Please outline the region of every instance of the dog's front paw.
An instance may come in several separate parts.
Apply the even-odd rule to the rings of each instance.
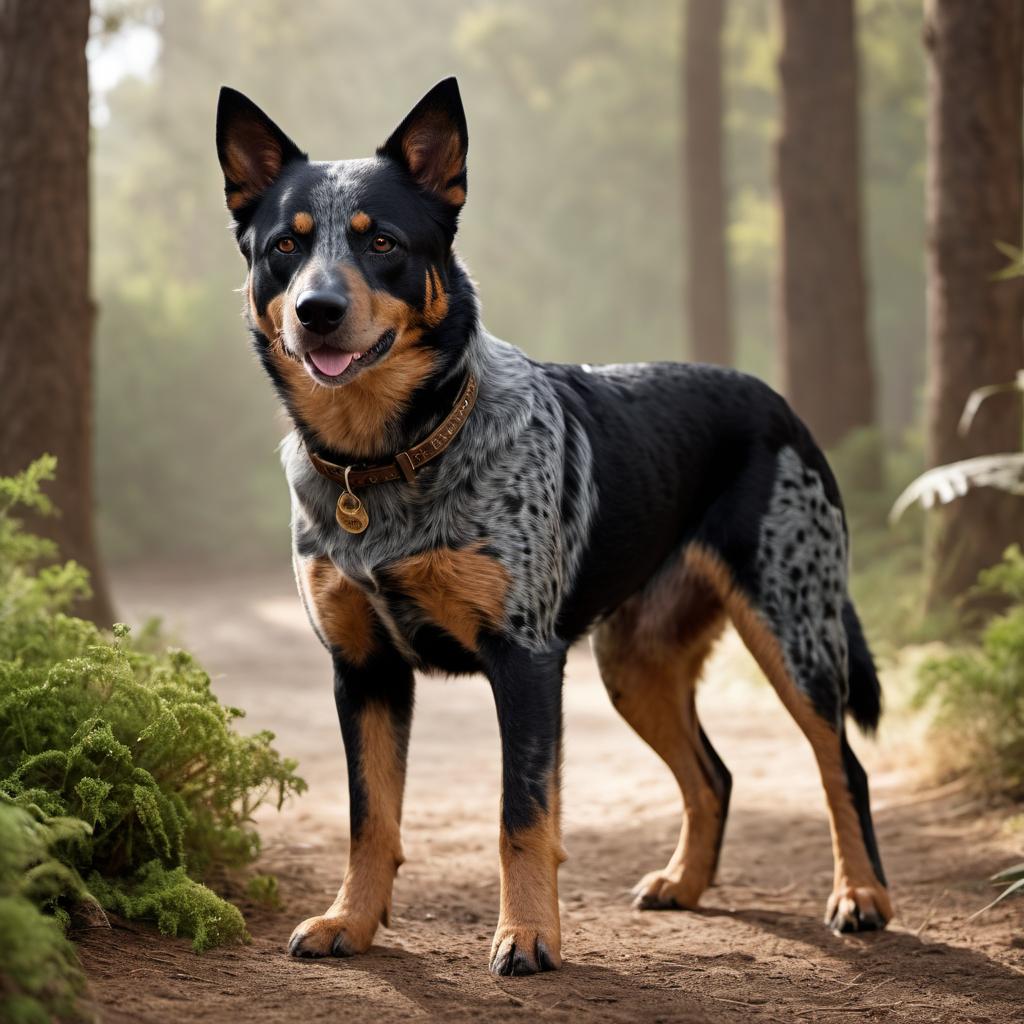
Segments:
[[[492,973],[499,976],[526,975],[557,969],[561,966],[560,939],[557,930],[525,926],[519,927],[499,925],[494,937],[489,968]]]
[[[350,917],[326,915],[307,919],[295,928],[289,940],[288,949],[292,956],[309,958],[332,956],[346,957],[362,953],[369,949],[376,929],[376,921],[368,924]]]
[[[835,933],[845,933],[883,929],[894,914],[887,890],[879,885],[858,886],[844,885],[834,890],[828,901],[825,916],[825,924]]]
[[[652,872],[643,877],[632,890],[633,906],[638,909],[645,910],[695,909],[706,886],[700,879],[689,876],[684,868],[680,872],[660,871]]]

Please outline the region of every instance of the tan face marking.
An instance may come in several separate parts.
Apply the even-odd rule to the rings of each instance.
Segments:
[[[286,339],[300,330],[289,296],[303,288],[301,275],[292,282],[288,291],[271,300],[262,314],[257,313],[249,282],[249,303],[253,322],[271,342],[270,357],[288,392],[292,411],[316,434],[323,445],[365,460],[382,457],[391,451],[386,429],[407,407],[412,394],[433,369],[436,354],[415,344],[426,328],[437,326],[448,313],[448,300],[438,272],[429,269],[425,278],[425,308],[421,311],[386,292],[371,289],[363,276],[352,266],[339,268],[346,280],[350,302],[346,318],[345,347],[365,352],[389,329],[396,333],[390,352],[379,363],[368,366],[344,386],[344,402],[329,388],[316,386],[293,353],[296,346],[286,344]]]
[[[424,313],[424,319],[430,327],[438,326],[448,313],[448,296],[444,290],[439,272],[431,267],[427,269],[426,279]]]
[[[362,211],[358,211],[350,218],[350,225],[353,231],[361,234],[367,232],[370,228],[372,224],[372,220],[369,215]]]
[[[361,371],[344,389],[344,400],[340,401],[333,389],[317,386],[297,359],[287,352],[281,336],[285,296],[278,296],[269,304],[265,316],[255,318],[260,328],[271,340],[270,357],[288,392],[292,410],[314,433],[323,445],[362,459],[382,458],[389,451],[387,428],[405,409],[414,391],[433,369],[434,355],[430,350],[416,347],[413,342],[423,331],[408,326],[412,311],[397,299],[373,301],[371,292],[360,275],[352,272],[349,284],[363,283],[352,294],[348,319],[363,326],[356,331],[354,347],[366,350],[392,325],[396,330],[396,342],[384,360]],[[394,316],[390,322],[385,316],[385,309]]]
[[[314,224],[314,220],[311,214],[304,211],[302,211],[295,214],[292,223],[293,229],[298,233],[303,235],[308,234],[313,230]]]
[[[258,312],[252,288],[253,284],[251,274],[246,283],[247,295],[250,314],[253,322],[271,343],[271,347],[283,351],[282,335],[284,316],[284,294],[277,295],[270,301],[262,314]]]

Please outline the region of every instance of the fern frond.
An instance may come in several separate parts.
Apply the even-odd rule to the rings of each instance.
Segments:
[[[1015,380],[1008,383],[984,386],[973,390],[968,397],[958,427],[958,435],[965,438],[969,432],[974,419],[980,407],[985,400],[994,395],[1014,391],[1024,392],[1024,369],[1018,371]]]
[[[982,487],[994,487],[1015,495],[1024,496],[1024,453],[1001,453],[978,457],[930,469],[911,482],[896,500],[889,514],[890,523],[895,523],[915,503],[929,510],[937,504],[947,504],[971,490]]]

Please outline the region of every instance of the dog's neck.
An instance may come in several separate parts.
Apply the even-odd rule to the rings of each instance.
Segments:
[[[388,459],[425,439],[452,411],[469,373],[478,372],[484,358],[478,301],[473,283],[458,258],[453,254],[449,262],[448,313],[443,320],[414,343],[424,355],[423,363],[429,367],[415,383],[404,400],[396,402],[388,392],[395,387],[385,361],[372,389],[369,374],[365,385],[357,389],[359,381],[338,390],[322,403],[322,422],[304,420],[285,399],[294,424],[308,447],[329,461],[339,465],[355,465]]]

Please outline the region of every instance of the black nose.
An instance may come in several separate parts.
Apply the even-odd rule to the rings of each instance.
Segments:
[[[307,290],[298,297],[296,304],[296,313],[303,326],[319,335],[326,335],[335,329],[343,319],[348,305],[348,298],[337,291],[315,290]]]

